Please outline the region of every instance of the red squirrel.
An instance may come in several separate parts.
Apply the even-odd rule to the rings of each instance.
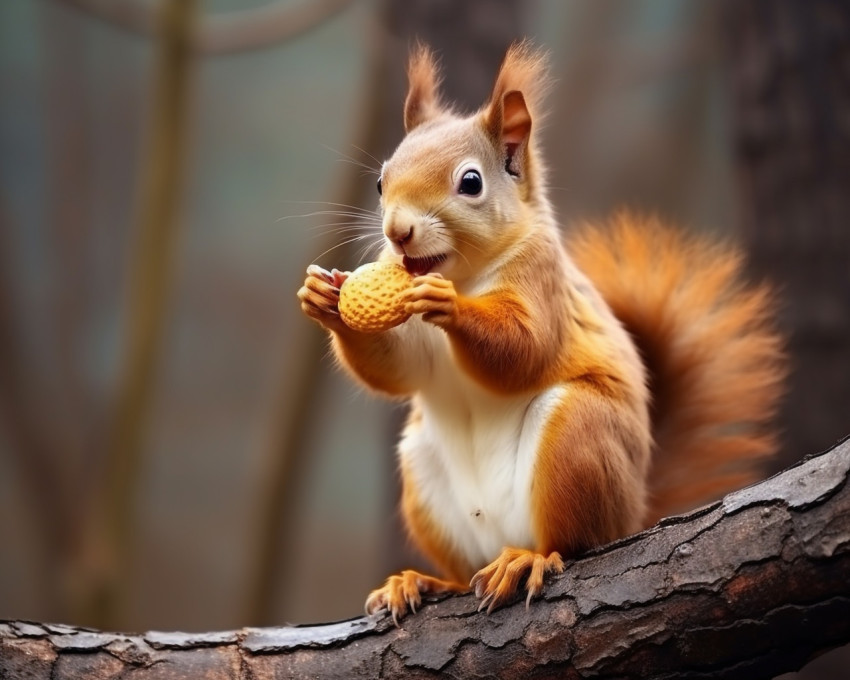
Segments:
[[[771,290],[742,282],[739,253],[624,212],[602,225],[588,225],[562,236],[547,195],[538,131],[547,79],[546,56],[525,41],[509,48],[488,101],[478,112],[462,117],[440,101],[438,68],[430,49],[420,45],[411,53],[404,113],[405,137],[382,169],[378,182],[385,247],[378,259],[400,263],[415,277],[403,300],[412,317],[396,328],[371,335],[351,330],[338,317],[339,288],[348,274],[311,266],[299,295],[303,312],[329,331],[336,358],[358,382],[384,395],[409,400],[410,411],[398,448],[402,488],[401,511],[411,539],[439,570],[439,578],[406,569],[367,596],[366,613],[389,610],[395,620],[420,604],[422,593],[474,590],[487,610],[504,604],[524,585],[528,601],[540,593],[546,573],[563,571],[565,558],[653,525],[661,517],[711,499],[754,478],[754,463],[773,451],[776,439],[770,428],[785,372],[781,338],[773,329]]]

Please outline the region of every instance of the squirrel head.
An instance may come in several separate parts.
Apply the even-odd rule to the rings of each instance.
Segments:
[[[541,106],[547,83],[545,54],[525,42],[513,45],[506,54],[488,102],[471,116],[460,116],[440,102],[438,68],[430,49],[419,44],[411,55],[408,70],[409,87],[403,111],[406,135],[390,159],[384,163],[378,185],[381,201],[384,234],[392,250],[403,257],[405,266],[413,275],[436,271],[459,283],[473,278],[522,237],[531,224],[550,211],[544,188],[543,168],[536,149],[537,128],[542,119]]]

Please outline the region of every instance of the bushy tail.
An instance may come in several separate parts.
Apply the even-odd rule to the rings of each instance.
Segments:
[[[657,221],[621,213],[604,225],[581,228],[567,244],[576,265],[587,274],[635,340],[648,367],[652,404],[653,432],[656,444],[650,476],[649,525],[661,517],[693,507],[756,479],[758,462],[775,451],[775,436],[770,423],[776,411],[786,371],[782,340],[773,328],[773,298],[768,285],[748,285],[742,281],[742,257],[736,250],[668,228]]]

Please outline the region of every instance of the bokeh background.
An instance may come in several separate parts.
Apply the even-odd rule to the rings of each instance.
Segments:
[[[402,412],[356,388],[334,369],[323,334],[300,314],[295,295],[308,263],[352,269],[378,234],[348,244],[340,204],[375,210],[375,171],[400,139],[406,53],[415,36],[433,44],[443,57],[446,98],[471,111],[484,102],[507,44],[526,35],[549,50],[555,79],[545,137],[554,200],[565,229],[627,205],[743,244],[751,254],[751,276],[772,279],[783,292],[782,320],[795,367],[783,416],[783,449],[773,469],[831,445],[850,430],[850,13],[844,0],[741,0],[272,0],[2,0],[0,14],[0,616],[118,628],[211,630],[272,623],[326,621],[359,614],[365,594],[391,571],[413,562],[396,519],[393,443]]]

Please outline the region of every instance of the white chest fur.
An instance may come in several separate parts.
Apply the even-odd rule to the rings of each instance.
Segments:
[[[427,375],[423,376],[423,388],[414,399],[422,420],[408,427],[399,446],[407,470],[413,475],[418,497],[457,550],[473,564],[480,567],[495,559],[505,546],[533,548],[534,544],[530,501],[531,481],[540,440],[547,421],[563,397],[566,387],[555,387],[537,395],[499,396],[485,389],[464,373],[453,360],[447,340],[441,331],[427,332],[430,352]]]

